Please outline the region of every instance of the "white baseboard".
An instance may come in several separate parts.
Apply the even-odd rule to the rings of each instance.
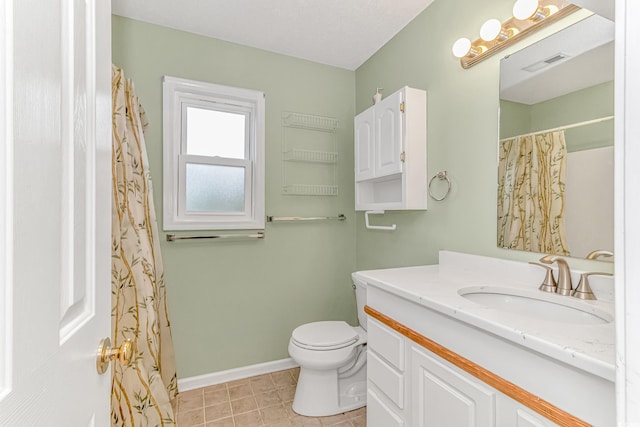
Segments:
[[[178,379],[178,387],[179,391],[186,391],[218,384],[236,380],[293,368],[299,366],[290,358],[279,360],[227,370],[197,376]]]

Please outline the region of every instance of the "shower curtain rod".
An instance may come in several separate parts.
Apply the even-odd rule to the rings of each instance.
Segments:
[[[521,135],[517,135],[510,137],[500,139],[500,143],[501,142],[518,137],[522,137],[531,136],[543,133],[547,133],[569,129],[583,126],[602,122],[610,120],[615,117],[612,115],[608,116],[590,120],[576,123],[558,127],[550,129],[542,130]]]

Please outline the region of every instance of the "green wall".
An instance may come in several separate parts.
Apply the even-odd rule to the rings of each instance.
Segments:
[[[437,263],[438,251],[443,249],[506,258],[528,260],[536,257],[532,254],[496,248],[496,203],[498,120],[499,62],[501,58],[567,25],[569,21],[586,16],[578,12],[468,69],[463,69],[450,51],[454,41],[460,37],[476,38],[482,23],[493,16],[504,20],[511,15],[513,0],[492,0],[480,3],[474,0],[443,0],[434,2],[356,71],[356,113],[361,112],[369,106],[376,87],[383,87],[386,96],[405,85],[427,90],[428,96],[427,142],[428,179],[443,170],[448,171],[452,184],[452,192],[441,203],[430,199],[428,211],[388,212],[383,222],[398,224],[395,232],[365,230],[363,214],[358,214],[357,235],[357,269],[363,269]]]
[[[161,222],[162,179],[161,126],[161,77],[167,75],[262,90],[267,94],[266,210],[268,215],[348,215],[346,223],[267,224],[265,241],[162,243],[172,324],[180,378],[285,358],[290,331],[297,325],[314,320],[344,319],[353,323],[357,319],[349,275],[354,270],[437,263],[438,251],[444,249],[514,259],[534,259],[534,255],[496,248],[496,180],[498,128],[498,82],[500,58],[568,24],[566,19],[465,71],[451,53],[452,42],[463,36],[474,38],[483,21],[491,17],[510,17],[513,0],[491,0],[480,4],[473,0],[440,0],[433,3],[355,72],[330,67],[114,16],[113,21],[113,61],[133,79],[151,122],[147,137],[156,208]],[[431,200],[428,211],[387,212],[383,223],[397,223],[398,229],[394,232],[365,230],[363,213],[354,214],[353,173],[353,116],[369,106],[376,87],[383,87],[385,96],[406,85],[428,90],[428,177],[447,169],[454,188],[442,203]],[[336,197],[285,196],[281,194],[281,114],[282,110],[337,117],[341,124],[338,134],[340,195]]]
[[[499,136],[501,139],[519,135],[527,134],[531,132],[531,106],[526,104],[510,101],[500,100],[499,120],[500,124]]]
[[[266,214],[278,216],[334,216],[340,213],[346,214],[347,222],[283,223],[267,224],[265,241],[211,241],[162,243],[170,315],[175,346],[179,379],[288,357],[287,346],[291,331],[300,324],[317,320],[346,320],[355,325],[355,299],[349,275],[355,270],[355,233],[352,136],[353,131],[355,72],[309,62],[115,16],[112,25],[113,63],[125,70],[125,76],[132,78],[151,123],[146,136],[158,221],[162,225],[162,76],[166,75],[264,91],[266,95]],[[339,157],[337,178],[339,196],[291,196],[282,194],[281,115],[283,110],[337,118],[341,125],[336,135]]]
[[[539,131],[613,115],[614,111],[614,89],[613,80],[532,105],[528,105],[507,101],[500,100],[500,137],[504,138]],[[566,129],[565,136],[568,152],[604,147],[613,145],[613,120],[581,127]]]
[[[600,118],[614,114],[614,82],[610,81],[579,91],[533,105],[531,111],[532,131],[548,129],[568,124]],[[567,150],[570,152],[603,147],[613,145],[614,131],[614,122],[612,120],[590,125],[566,130],[565,134],[567,145]]]

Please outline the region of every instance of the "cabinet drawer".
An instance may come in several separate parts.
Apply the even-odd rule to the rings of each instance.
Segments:
[[[368,379],[384,392],[390,400],[394,403],[401,409],[404,407],[404,379],[402,374],[397,372],[374,353],[369,351],[367,363],[367,371]]]
[[[403,372],[405,368],[404,340],[402,336],[373,319],[369,318],[367,323],[368,345],[371,348],[393,366]]]
[[[367,427],[404,427],[405,423],[403,419],[385,404],[376,393],[369,389],[367,392]]]

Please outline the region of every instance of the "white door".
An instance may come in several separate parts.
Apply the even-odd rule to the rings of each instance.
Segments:
[[[375,142],[376,146],[375,165],[375,176],[385,176],[402,172],[402,162],[401,155],[403,148],[403,113],[401,109],[404,91],[399,91],[385,98],[375,106]]]
[[[640,314],[637,303],[640,299],[640,223],[637,219],[640,215],[640,199],[638,195],[638,185],[640,181],[640,122],[638,118],[640,114],[640,99],[637,95],[640,87],[640,28],[637,24],[640,17],[640,2],[633,0],[615,0],[616,21],[615,110],[615,157],[616,186],[615,205],[615,251],[616,257],[615,268],[616,328],[617,332],[616,351],[617,378],[616,383],[617,409],[617,422],[619,426],[640,426],[640,348]]]
[[[0,147],[0,267],[0,426],[109,426],[110,374],[99,376],[96,369],[96,349],[101,338],[110,336],[111,99],[110,84],[110,2],[98,0],[3,0],[0,4],[0,128],[2,139]]]

